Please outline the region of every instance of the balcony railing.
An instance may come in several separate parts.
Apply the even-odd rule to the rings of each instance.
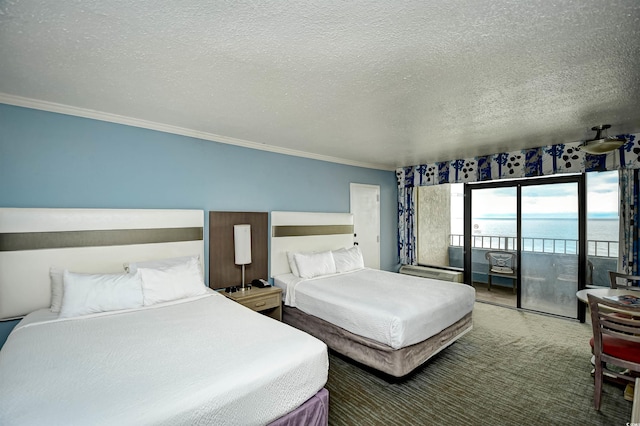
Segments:
[[[549,238],[538,238],[522,237],[522,250],[528,252],[552,253],[563,254],[577,254],[578,240],[557,239]],[[483,236],[473,235],[472,240],[472,248],[485,248],[503,250],[514,250],[517,248],[516,243],[516,237],[495,236],[481,235]],[[587,240],[587,255],[592,256],[617,258],[619,246],[617,241]],[[464,242],[464,236],[459,234],[450,234],[450,245],[462,247]]]

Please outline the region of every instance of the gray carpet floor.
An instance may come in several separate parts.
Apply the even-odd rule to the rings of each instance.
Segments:
[[[590,349],[591,325],[480,303],[476,303],[473,316],[474,329],[402,380],[394,380],[334,353],[330,353],[329,379],[326,386],[330,393],[329,425],[624,425],[630,420],[632,403],[623,399],[623,386],[605,383],[600,413],[593,408],[593,380],[591,376]]]

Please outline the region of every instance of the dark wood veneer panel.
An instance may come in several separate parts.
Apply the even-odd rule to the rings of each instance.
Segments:
[[[252,263],[245,266],[245,280],[248,284],[254,279],[268,279],[268,212],[229,212],[209,211],[209,287],[215,289],[241,284],[242,276],[242,265],[235,265],[234,258],[234,235],[233,226],[237,224],[251,224]]]

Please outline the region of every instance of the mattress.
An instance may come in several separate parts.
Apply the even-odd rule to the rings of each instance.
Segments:
[[[475,288],[466,285],[365,268],[352,272],[322,276],[310,279],[302,279],[290,274],[281,275],[274,278],[275,284],[283,289],[283,297],[285,304],[336,325],[350,332],[376,341],[396,349],[406,347],[428,339],[461,319],[472,311],[475,299]]]
[[[327,380],[328,360],[326,345],[305,333],[248,309],[216,293],[133,310],[97,314],[60,320],[45,310],[37,311],[21,321],[11,333],[0,353],[0,425],[41,424],[147,424],[168,425],[191,424],[266,424],[293,410],[322,389]]]

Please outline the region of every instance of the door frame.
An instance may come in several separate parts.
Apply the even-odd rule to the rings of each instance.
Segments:
[[[354,197],[355,193],[361,190],[364,191],[375,191],[376,195],[376,205],[377,207],[375,212],[377,224],[376,235],[376,248],[375,259],[368,258],[374,261],[374,263],[367,266],[376,269],[380,269],[381,243],[380,233],[381,221],[380,200],[381,196],[380,185],[353,183],[350,183],[350,212],[353,216],[354,220],[354,240],[357,238],[356,233],[357,220],[356,213],[358,212],[354,212]],[[354,242],[357,246],[361,242]],[[366,257],[364,256],[366,265]]]
[[[516,246],[517,264],[517,276],[516,307],[522,310],[521,303],[521,253],[522,249],[521,220],[522,209],[521,200],[521,191],[523,186],[530,186],[563,183],[577,183],[578,201],[578,284],[577,291],[585,288],[587,258],[586,221],[587,208],[586,193],[586,173],[557,176],[525,178],[509,180],[499,180],[487,182],[465,183],[464,188],[464,245],[463,249],[464,257],[464,282],[472,286],[472,208],[472,193],[474,189],[516,187],[517,205],[516,213],[517,227],[517,242]],[[577,303],[577,319],[581,322],[585,322],[585,306],[581,303]]]

